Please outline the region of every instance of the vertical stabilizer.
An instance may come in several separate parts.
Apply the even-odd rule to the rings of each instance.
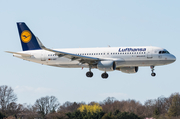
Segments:
[[[21,43],[23,51],[32,50],[34,50],[41,49],[41,48],[35,36],[24,22],[18,22],[17,25],[19,33]]]

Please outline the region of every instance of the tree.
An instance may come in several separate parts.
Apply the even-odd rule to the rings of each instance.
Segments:
[[[180,116],[180,96],[177,92],[173,97],[172,101],[172,105],[170,107],[168,111],[168,116],[171,117],[175,117]]]
[[[45,97],[41,97],[41,98],[36,100],[35,105],[37,108],[39,115],[40,113],[43,119],[47,114],[49,114],[51,112],[55,112],[58,107],[60,104],[58,101],[58,99],[54,96],[49,96],[51,97],[47,96]]]
[[[2,118],[5,119],[16,119],[16,117],[12,116],[10,116],[6,118]]]
[[[103,102],[105,105],[114,103],[115,100],[117,100],[113,97],[107,97]]]
[[[10,104],[11,105],[12,105],[17,101],[17,97],[15,93],[14,95],[14,90],[12,88],[5,85],[1,86],[0,87],[0,107],[2,112],[4,113],[5,111],[9,111],[7,110],[11,108]]]
[[[140,117],[139,117],[133,113],[125,112],[121,113],[118,113],[116,117],[116,119],[140,119]]]
[[[94,105],[82,105],[77,109],[81,111],[80,112],[86,111],[92,113],[94,113],[102,111],[102,107],[97,103],[92,104]]]
[[[115,119],[114,115],[111,114],[113,113],[108,113],[104,114],[105,115],[101,118],[104,119]]]
[[[97,112],[92,112],[94,113],[88,112],[85,110],[82,112],[79,110],[77,110],[71,113],[71,112],[66,113],[67,117],[70,119],[101,119],[105,113],[103,111]]]
[[[37,113],[38,110],[36,106],[34,105],[29,105],[26,104],[22,105],[22,107],[20,113],[19,112],[17,116],[19,116],[17,117],[21,119],[22,118],[28,119],[41,118],[41,115]]]
[[[2,119],[6,116],[5,115],[0,112],[0,119]]]
[[[58,111],[61,112],[65,112],[65,113],[70,112],[74,112],[74,111],[78,109],[76,108],[79,108],[81,104],[86,104],[82,102],[80,103],[72,102],[74,103],[72,103],[68,101],[66,102],[58,108]]]
[[[69,119],[101,119],[105,113],[102,111],[102,107],[97,103],[91,102],[93,103],[89,103],[91,104],[89,105],[82,104],[78,109],[73,112],[69,112],[65,114],[67,115]]]
[[[55,112],[53,113],[51,113],[46,116],[46,119],[68,119],[68,118],[65,113],[61,112],[56,112],[58,113]]]
[[[153,117],[158,118],[160,116],[160,112],[158,108],[156,108],[153,113]]]

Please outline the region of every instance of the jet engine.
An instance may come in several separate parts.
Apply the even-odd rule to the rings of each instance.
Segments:
[[[124,73],[137,73],[138,71],[138,67],[123,67],[115,69],[118,70]]]
[[[116,65],[114,61],[99,61],[97,65],[97,69],[104,71],[114,71],[116,69]]]

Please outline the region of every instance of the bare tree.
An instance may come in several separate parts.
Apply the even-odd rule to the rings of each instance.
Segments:
[[[26,119],[33,119],[37,118],[37,119],[41,117],[41,115],[37,113],[37,107],[31,105],[23,104],[21,109],[20,113],[17,114],[18,119],[20,118],[20,119],[24,118],[23,119],[25,118]]]
[[[15,102],[17,101],[17,97],[15,93],[14,95],[14,90],[12,88],[5,85],[1,86],[0,87],[0,107],[2,112],[6,111],[11,108],[12,104],[14,107]]]
[[[153,115],[153,111],[155,110],[155,106],[153,105],[155,105],[155,101],[153,100],[149,100],[145,101],[145,105],[144,103],[145,109],[145,115],[144,113],[145,117],[152,117]]]
[[[115,100],[117,100],[113,97],[107,97],[103,102],[105,105],[114,103]]]
[[[72,103],[68,101],[67,101],[62,105],[58,108],[59,113],[60,112],[67,112],[65,113],[69,112],[73,112],[78,108],[79,108],[81,104],[86,104],[83,102],[79,103],[73,102]]]
[[[38,111],[42,116],[43,118],[48,114],[51,112],[55,112],[58,107],[59,107],[60,103],[59,103],[57,98],[54,96],[49,96],[51,97],[47,96],[45,97],[41,97],[41,98],[36,100],[35,105],[36,106]]]
[[[54,112],[56,113],[51,113],[46,116],[46,119],[69,119],[66,115],[66,113],[62,112]]]

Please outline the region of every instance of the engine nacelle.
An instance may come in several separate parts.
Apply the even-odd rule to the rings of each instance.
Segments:
[[[124,73],[137,73],[138,71],[138,67],[122,67],[115,70],[119,70]]]
[[[116,69],[116,65],[114,61],[99,61],[97,65],[97,69],[104,71],[114,71]]]

